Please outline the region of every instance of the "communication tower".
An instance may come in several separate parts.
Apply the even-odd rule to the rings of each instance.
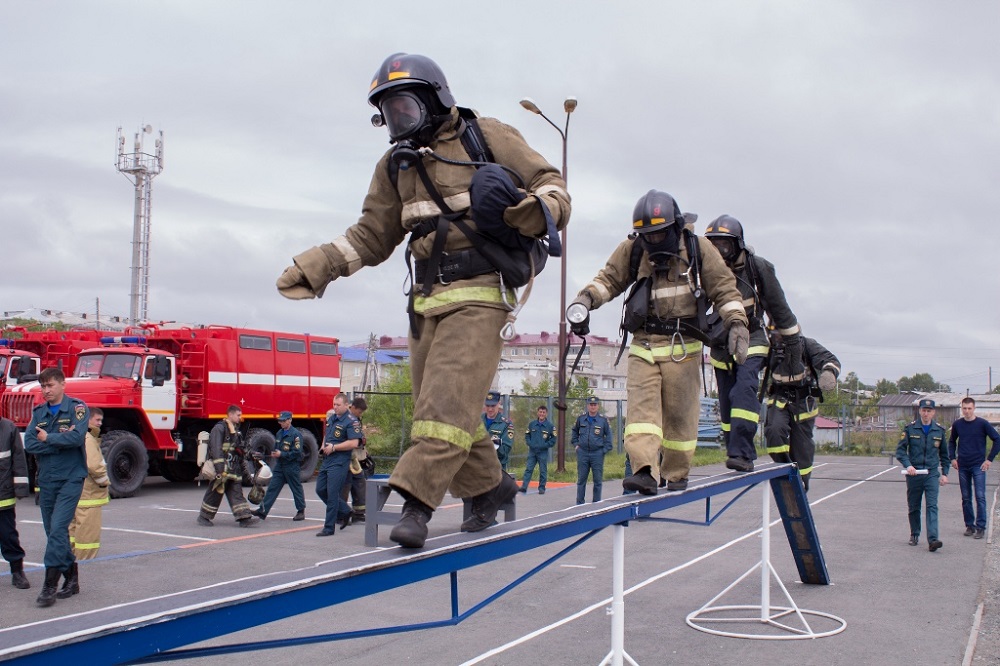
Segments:
[[[148,153],[143,151],[143,141],[146,134],[152,134],[153,129],[150,125],[146,125],[134,134],[133,152],[126,152],[126,139],[121,127],[118,128],[117,154],[116,169],[133,183],[135,192],[131,276],[130,307],[129,318],[132,325],[147,320],[149,279],[149,257],[151,190],[152,180],[163,170],[163,134],[161,130],[155,142],[155,153]]]

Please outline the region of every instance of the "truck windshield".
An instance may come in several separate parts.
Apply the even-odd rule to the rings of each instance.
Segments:
[[[113,353],[93,354],[81,355],[78,360],[74,375],[76,377],[113,377],[138,379],[141,365],[141,357],[136,355]]]
[[[6,377],[6,372],[8,361],[8,357],[0,357],[0,377]]]

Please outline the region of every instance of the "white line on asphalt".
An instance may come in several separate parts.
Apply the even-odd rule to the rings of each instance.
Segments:
[[[154,536],[160,536],[201,541],[215,541],[217,539],[175,534],[122,528],[117,528],[102,526],[102,531],[112,531],[129,533],[144,534]],[[18,520],[18,523],[33,524],[41,525],[42,521],[26,520],[24,521]]]
[[[590,569],[596,569],[596,566],[584,565],[562,564],[561,567],[564,568]]]
[[[481,663],[486,660],[529,641],[541,635],[565,625],[598,609],[606,608],[613,599],[609,597],[584,608],[573,614],[482,654],[461,664],[461,666],[470,666]],[[695,558],[645,580],[623,591],[626,596],[666,577],[683,570],[715,555],[747,539],[755,537],[761,533],[761,529],[758,528]],[[896,465],[810,503],[810,506],[814,506],[826,500],[856,487],[881,475],[899,469]],[[769,527],[773,527],[781,522],[780,518],[771,522]]]

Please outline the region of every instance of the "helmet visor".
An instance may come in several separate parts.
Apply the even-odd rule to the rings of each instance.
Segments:
[[[428,121],[428,116],[425,105],[414,93],[405,91],[387,93],[380,102],[380,108],[391,139],[398,140],[411,136],[421,129]]]

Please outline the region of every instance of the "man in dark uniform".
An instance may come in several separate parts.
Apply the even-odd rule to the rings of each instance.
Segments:
[[[503,472],[506,472],[509,462],[509,458],[513,443],[512,424],[501,412],[500,403],[500,393],[496,391],[489,391],[486,396],[482,418],[483,424],[494,447]]]
[[[320,450],[325,456],[316,481],[317,496],[327,505],[324,526],[315,536],[322,537],[334,535],[336,526],[344,528],[351,523],[351,507],[342,499],[341,490],[348,476],[351,459],[351,451],[359,445],[361,437],[360,422],[349,412],[347,397],[343,394],[338,394],[334,400],[333,413],[328,420],[323,445]]]
[[[724,343],[711,348],[711,360],[717,380],[722,432],[728,455],[726,467],[743,472],[753,471],[753,462],[757,457],[754,443],[761,407],[758,395],[760,373],[769,351],[765,317],[769,317],[778,333],[782,335],[789,359],[785,365],[793,366],[793,376],[777,367],[773,373],[788,381],[802,380],[800,328],[788,304],[773,265],[745,244],[742,223],[728,215],[722,215],[710,224],[705,233],[734,274],[749,324],[750,339],[746,362],[736,364]]]
[[[210,432],[208,455],[215,467],[217,477],[211,481],[204,496],[197,521],[199,525],[210,527],[225,496],[240,527],[253,527],[259,520],[253,516],[250,507],[242,492],[242,476],[245,453],[242,434],[239,429],[242,417],[242,411],[238,406],[232,405],[227,408],[227,417],[217,423]]]
[[[251,513],[261,519],[265,519],[283,487],[287,481],[293,495],[296,511],[293,521],[304,521],[305,499],[300,474],[303,447],[301,434],[292,424],[292,412],[284,411],[277,416],[280,428],[275,435],[275,447],[270,456],[274,459],[274,466],[267,490],[259,508]]]
[[[600,401],[596,396],[590,396],[587,400],[587,412],[578,417],[573,427],[571,440],[576,452],[578,472],[576,504],[585,503],[585,493],[588,476],[592,471],[593,477],[592,502],[599,502],[602,497],[602,491],[604,456],[612,450],[611,428],[608,419],[599,413]]]
[[[358,222],[333,242],[302,252],[277,280],[278,291],[287,298],[298,299],[321,297],[330,282],[387,260],[409,234],[409,249],[423,277],[411,292],[410,352],[414,403],[410,445],[393,470],[389,483],[405,500],[400,520],[390,534],[390,539],[407,548],[420,548],[425,544],[428,522],[448,491],[456,498],[472,498],[472,514],[461,526],[462,531],[480,531],[492,526],[500,506],[516,497],[517,483],[502,471],[490,438],[485,435],[480,418],[483,396],[488,392],[501,356],[503,342],[498,335],[517,301],[515,291],[501,281],[499,273],[459,226],[479,231],[472,209],[474,175],[492,170],[469,165],[471,153],[463,142],[479,132],[495,163],[516,171],[524,185],[510,183],[511,203],[493,221],[531,240],[548,234],[551,242],[570,219],[570,199],[559,171],[528,146],[518,131],[492,118],[474,118],[473,112],[458,107],[441,69],[429,57],[400,53],[386,58],[369,86],[368,101],[380,111],[374,120],[386,126],[393,145],[378,163]]]
[[[23,560],[26,554],[19,542],[19,536],[16,526],[15,500],[28,496],[27,464],[21,436],[13,422],[4,418],[0,418],[0,553],[10,565],[12,585],[20,589],[30,589],[30,584],[23,572]]]
[[[815,452],[813,429],[824,391],[834,391],[840,371],[840,362],[836,356],[812,338],[802,337],[801,344],[789,351],[785,346],[783,336],[774,331],[771,337],[772,353],[771,358],[772,366],[767,394],[767,416],[764,431],[767,452],[773,461],[780,463],[794,462],[797,466],[804,488],[808,492]],[[804,370],[801,379],[791,382],[776,373],[775,368],[785,363],[784,356],[789,353],[798,353]]]
[[[539,468],[539,481],[538,490],[539,494],[544,494],[546,490],[548,457],[550,449],[555,445],[556,441],[553,423],[547,418],[548,410],[545,405],[540,405],[537,409],[537,418],[530,422],[525,433],[525,442],[528,448],[526,467],[520,491],[526,494],[536,463]]]
[[[363,463],[367,459],[366,440],[362,416],[368,407],[366,399],[361,396],[355,396],[349,406],[349,411],[358,421],[361,435],[358,447],[353,450],[349,470],[349,474],[341,492],[342,499],[346,502],[350,497],[352,513],[350,523],[365,522],[366,500],[366,489],[367,473],[364,465],[370,464],[371,460]]]
[[[40,506],[43,525],[47,538],[44,562],[46,568],[43,588],[36,602],[41,606],[52,606],[58,598],[65,598],[79,592],[78,569],[69,538],[69,526],[74,516],[83,488],[83,483],[88,473],[86,460],[85,441],[89,420],[89,410],[83,401],[65,395],[65,376],[59,368],[45,368],[38,376],[44,402],[33,410],[32,418],[24,434],[26,451],[36,456],[38,463],[37,483],[40,490]],[[56,592],[60,574],[66,576],[63,590]]]
[[[925,398],[918,401],[919,420],[912,421],[904,427],[901,439],[897,447],[896,457],[905,468],[910,534],[909,545],[914,546],[918,545],[921,528],[921,497],[925,498],[926,510],[926,523],[929,551],[934,552],[944,545],[939,539],[937,502],[939,487],[948,484],[947,474],[950,466],[945,429],[934,420],[936,405],[932,399]]]

